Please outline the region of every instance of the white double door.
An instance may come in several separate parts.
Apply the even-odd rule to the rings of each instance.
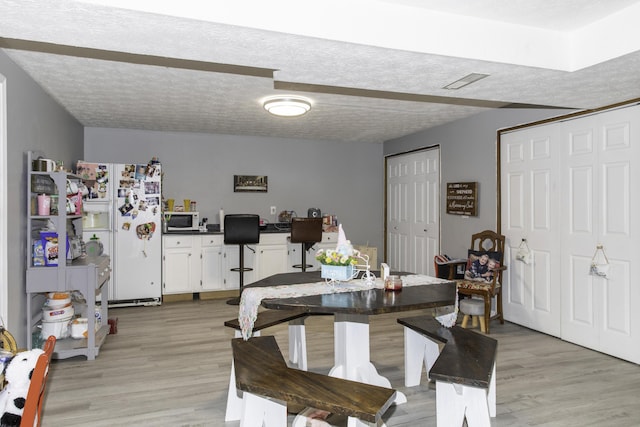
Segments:
[[[433,257],[438,254],[440,245],[439,239],[440,223],[439,211],[440,191],[440,148],[431,148],[424,150],[387,158],[386,167],[387,204],[386,225],[386,243],[387,249],[386,260],[391,269],[422,274],[434,275],[433,266]]]
[[[506,319],[636,363],[640,363],[640,312],[632,307],[640,298],[640,284],[633,278],[631,266],[640,262],[640,220],[636,214],[640,206],[640,194],[635,187],[640,180],[640,107],[629,107],[506,134],[501,138],[502,230],[508,241],[509,270],[504,285],[504,303]],[[590,264],[598,246],[603,248],[609,263],[609,273],[605,278],[590,274]],[[533,254],[533,260],[529,265],[515,259],[515,253],[524,237]]]

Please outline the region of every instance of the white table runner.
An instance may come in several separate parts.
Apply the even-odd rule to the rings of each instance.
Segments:
[[[384,282],[381,278],[377,278],[373,287],[358,278],[347,282],[341,282],[334,286],[328,284],[324,281],[311,283],[244,288],[241,297],[238,320],[240,325],[243,339],[249,339],[258,313],[258,309],[263,299],[272,298],[289,298],[316,295],[351,292],[375,288],[384,289]],[[409,275],[401,277],[404,286],[416,286],[446,283],[450,281],[425,275]],[[449,327],[455,325],[458,309],[458,300],[456,291],[455,305],[441,308],[442,314],[436,317],[444,327]]]

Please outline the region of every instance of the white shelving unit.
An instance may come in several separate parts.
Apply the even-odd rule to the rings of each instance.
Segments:
[[[88,360],[93,360],[98,354],[100,348],[109,332],[107,304],[99,305],[102,324],[99,330],[95,329],[96,296],[100,295],[101,301],[107,301],[107,284],[110,277],[109,256],[77,258],[72,261],[66,260],[66,245],[68,230],[75,229],[76,235],[82,236],[82,215],[67,214],[66,205],[66,192],[67,180],[81,181],[80,177],[61,171],[48,172],[32,171],[32,162],[36,157],[36,153],[28,152],[27,211],[27,268],[26,275],[27,311],[27,341],[29,349],[33,348],[33,334],[42,320],[42,306],[47,292],[79,291],[84,297],[87,304],[88,332],[85,339],[66,338],[57,340],[53,356],[60,359],[78,356],[86,356]],[[48,266],[34,266],[32,254],[34,240],[40,238],[40,231],[47,226],[50,221],[53,225],[58,235],[59,248],[58,265]],[[58,195],[57,212],[54,207],[55,215],[37,215],[37,194]],[[46,185],[50,178],[53,185]]]

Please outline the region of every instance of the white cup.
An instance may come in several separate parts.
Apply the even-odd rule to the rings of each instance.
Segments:
[[[67,181],[67,195],[77,194],[78,192],[78,184],[75,182],[68,180]]]

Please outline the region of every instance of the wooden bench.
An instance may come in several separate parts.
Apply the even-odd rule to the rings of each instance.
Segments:
[[[259,336],[261,331],[266,328],[289,322],[289,361],[291,365],[303,370],[307,370],[306,337],[304,321],[309,314],[302,310],[264,310],[259,312],[253,327],[252,332],[252,336]],[[225,421],[239,420],[241,415],[242,405],[242,398],[239,394],[236,389],[234,367],[233,362],[229,382],[229,387],[225,417]],[[237,317],[224,322],[225,326],[235,329],[235,338],[241,337],[241,328]]]
[[[462,426],[466,416],[468,425],[481,426],[490,426],[490,417],[496,416],[496,385],[495,381],[497,346],[497,340],[458,326],[450,328],[443,327],[436,319],[429,316],[416,316],[397,320],[405,329],[405,386],[419,385],[423,361],[426,366],[429,378],[436,381],[436,413],[438,426]]]
[[[306,344],[306,338],[304,322],[307,316],[316,315],[316,313],[310,313],[303,310],[264,310],[259,312],[252,330],[252,335],[259,336],[261,330],[287,322],[289,323],[289,362],[298,369],[307,370]],[[241,328],[237,317],[224,322],[225,326],[236,329],[235,338],[241,337]],[[323,315],[326,313],[318,313]]]
[[[241,420],[241,426],[287,426],[287,404],[316,408],[338,415],[349,417],[348,426],[362,425],[366,422],[376,424],[395,399],[395,390],[300,370],[288,367],[273,336],[259,336],[245,340],[238,338],[232,339],[232,348],[236,379],[236,387],[244,392],[244,399]],[[292,425],[299,425],[296,419]]]

